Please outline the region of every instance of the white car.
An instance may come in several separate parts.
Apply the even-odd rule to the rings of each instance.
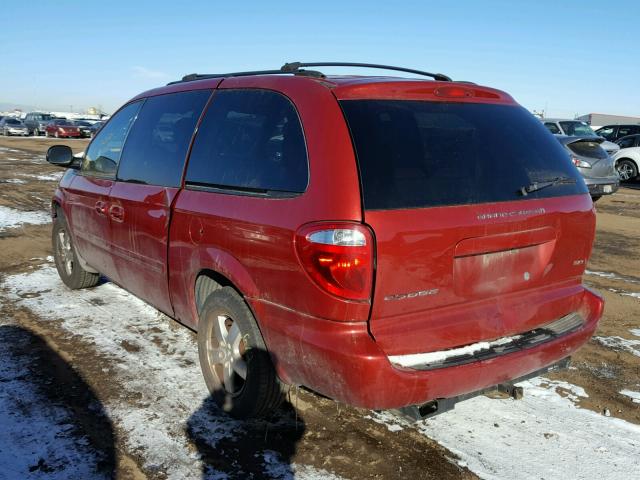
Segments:
[[[627,181],[632,180],[637,177],[640,170],[640,134],[626,136],[620,139],[616,142],[620,147],[619,151],[615,153],[612,157],[615,163],[616,169],[622,181]]]

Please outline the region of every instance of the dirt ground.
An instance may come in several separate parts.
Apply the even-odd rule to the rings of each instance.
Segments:
[[[374,478],[457,479],[478,478],[456,454],[414,428],[394,429],[372,417],[369,412],[340,405],[303,390],[294,392],[280,417],[270,422],[253,422],[213,443],[200,431],[204,422],[177,426],[188,438],[187,450],[202,461],[202,478],[216,478],[217,471],[231,478],[294,478],[287,465],[306,466],[295,469],[295,478]],[[70,333],[60,321],[45,321],[37,307],[30,308],[22,300],[51,294],[49,285],[15,297],[0,289],[0,326],[7,329],[0,337],[12,339],[11,355],[20,358],[28,357],[28,379],[38,394],[73,413],[70,430],[74,436],[83,437],[98,455],[96,471],[107,478],[140,479],[180,478],[161,462],[150,462],[148,452],[131,441],[131,426],[111,413],[113,404],[153,406],[153,400],[147,400],[145,388],[131,394],[125,377],[112,374],[124,363],[98,349],[101,340]],[[625,389],[640,391],[640,348],[636,348],[640,330],[640,234],[640,182],[622,188],[617,194],[597,202],[597,239],[584,281],[606,297],[606,310],[595,337],[573,357],[573,368],[547,376],[583,388],[588,396],[579,396],[577,406],[640,425],[640,404],[620,392]],[[53,143],[67,143],[77,153],[83,150],[88,141],[1,137],[0,142],[0,206],[23,212],[47,212],[50,198],[61,170],[44,163],[44,152]],[[22,226],[0,229],[0,283],[51,266],[50,224],[26,222]],[[173,360],[174,352],[164,333],[194,337],[192,333],[164,317],[162,327],[139,325],[139,329]],[[44,479],[48,471],[57,471],[43,458],[31,466]],[[123,355],[135,355],[142,348],[134,341],[122,340]],[[102,300],[87,297],[99,316]],[[187,353],[185,363],[192,371],[198,370]],[[220,416],[214,420],[221,429]],[[165,412],[157,411],[151,415],[160,416]]]

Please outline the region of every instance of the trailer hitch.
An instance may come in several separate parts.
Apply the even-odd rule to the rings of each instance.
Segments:
[[[410,421],[414,422],[426,419],[453,409],[457,403],[478,396],[498,391],[507,395],[516,400],[522,399],[524,394],[524,390],[522,386],[516,386],[515,384],[535,377],[548,372],[567,368],[570,363],[570,356],[560,361],[547,367],[535,371],[507,382],[498,384],[484,389],[449,398],[443,398],[435,399],[420,405],[412,405],[391,410],[392,413]]]

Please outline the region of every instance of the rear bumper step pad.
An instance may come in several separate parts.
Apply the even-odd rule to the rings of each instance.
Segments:
[[[541,327],[516,335],[502,338],[487,342],[481,342],[447,350],[417,354],[389,356],[389,360],[393,365],[422,371],[450,367],[489,359],[530,348],[555,339],[579,329],[584,323],[584,319],[575,311]]]

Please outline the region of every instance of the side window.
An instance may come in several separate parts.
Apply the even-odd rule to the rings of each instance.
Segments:
[[[555,123],[547,122],[543,125],[553,134],[560,134],[561,132],[557,125]]]
[[[211,90],[196,90],[151,97],[145,101],[127,138],[118,170],[117,179],[123,181],[175,187],[180,186],[187,151],[198,119],[207,101],[211,94]]]
[[[632,126],[620,126],[618,129],[618,133],[617,137],[620,138],[636,133],[634,127]]]
[[[125,139],[143,101],[139,101],[130,104],[123,108],[113,116],[94,138],[86,152],[81,168],[81,172],[88,175],[109,176],[115,175]]]
[[[264,90],[221,90],[216,93],[199,128],[190,157],[186,180],[189,186],[207,186],[259,192],[278,191],[300,193],[305,191],[308,183],[308,168],[306,148],[301,124],[293,104],[284,96],[276,92]]]
[[[614,127],[602,127],[596,131],[597,134],[602,137],[608,140],[616,139],[615,138],[615,132]]]
[[[621,139],[617,142],[621,149],[622,148],[629,148],[633,146],[635,141],[635,137],[628,136],[630,137],[625,137]]]

